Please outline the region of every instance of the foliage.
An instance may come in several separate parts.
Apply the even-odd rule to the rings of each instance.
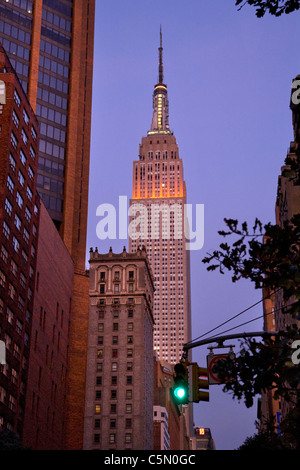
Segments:
[[[276,434],[272,432],[267,432],[250,436],[252,437],[247,437],[245,441],[237,450],[265,450],[278,450],[284,449],[283,443],[281,438]]]
[[[300,9],[300,0],[236,0],[236,6],[240,5],[239,10],[247,4],[256,7],[256,16],[260,18],[264,16],[267,12],[274,16],[278,17],[283,14],[287,14],[291,13]]]
[[[250,279],[254,284],[256,289],[267,288],[269,292],[281,290],[285,306],[282,310],[282,314],[289,314],[295,323],[299,318],[300,302],[300,215],[296,215],[290,222],[281,227],[269,224],[263,226],[260,221],[256,220],[252,230],[248,230],[248,225],[245,221],[240,227],[237,220],[225,219],[227,230],[218,232],[222,237],[235,237],[233,244],[221,243],[220,248],[204,258],[203,262],[209,264],[208,271],[213,271],[217,269],[224,275],[225,270],[231,273],[232,281],[236,282],[240,279]],[[276,397],[283,397],[288,401],[295,398],[295,390],[300,381],[299,366],[292,363],[291,358],[293,351],[291,347],[292,342],[300,338],[299,332],[296,324],[291,326],[274,337],[266,337],[263,342],[258,342],[254,339],[245,340],[239,355],[234,360],[229,359],[218,365],[218,371],[224,380],[224,391],[231,392],[238,400],[243,398],[247,407],[252,407],[255,394],[260,394],[262,390],[273,389]]]

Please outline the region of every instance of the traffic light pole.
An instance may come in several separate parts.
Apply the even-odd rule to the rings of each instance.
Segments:
[[[275,331],[271,332],[262,331],[264,332],[260,332],[238,333],[229,335],[212,337],[195,342],[190,342],[183,345],[183,359],[186,359],[188,351],[193,348],[212,343],[218,343],[218,346],[223,346],[224,341],[231,339],[235,339],[246,338],[261,336],[261,337],[268,336],[275,336],[279,333]]]

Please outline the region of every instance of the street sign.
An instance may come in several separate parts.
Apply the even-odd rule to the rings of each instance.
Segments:
[[[226,360],[228,360],[227,359],[229,355],[227,354],[216,354],[218,355],[213,354],[209,354],[207,357],[207,364],[208,376],[209,384],[220,384],[225,382],[218,376],[218,372],[215,370],[215,366],[217,365],[219,361]]]

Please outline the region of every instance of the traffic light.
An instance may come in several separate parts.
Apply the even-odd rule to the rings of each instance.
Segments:
[[[174,379],[174,386],[170,390],[171,395],[173,400],[177,405],[188,404],[189,402],[189,394],[188,371],[188,364],[184,362],[180,362],[182,363],[177,363],[174,367],[175,374]]]
[[[209,401],[209,392],[203,391],[204,390],[209,390],[208,372],[207,368],[199,367],[197,363],[192,363],[192,401],[197,403],[200,401]]]

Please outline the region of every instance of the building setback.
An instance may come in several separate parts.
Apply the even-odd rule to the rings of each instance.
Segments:
[[[145,249],[138,249],[136,253],[127,253],[125,247],[121,254],[114,254],[111,249],[108,254],[99,254],[97,250],[90,252],[90,302],[86,380],[86,393],[83,449],[122,450],[126,449],[139,450],[151,450],[153,446],[153,291],[153,278]]]
[[[37,248],[39,225],[39,213],[40,201],[36,191],[38,140],[38,123],[28,100],[3,48],[0,43],[0,81],[2,93],[0,109],[0,268],[0,339],[6,343],[6,364],[0,366],[0,431],[11,430],[21,437],[24,423],[25,400],[28,377],[28,369],[33,313]]]
[[[159,77],[158,84],[154,86],[153,101],[153,116],[151,128],[139,146],[139,160],[133,163],[133,179],[132,198],[130,202],[131,222],[138,216],[140,223],[140,232],[130,234],[129,243],[129,251],[135,251],[140,246],[145,245],[155,280],[154,309],[155,326],[154,331],[154,347],[158,359],[174,364],[181,359],[183,344],[191,340],[190,278],[190,265],[189,252],[186,248],[184,207],[186,203],[186,189],[183,174],[183,165],[176,140],[169,127],[169,109],[167,89],[163,79],[162,46],[162,34],[159,51]]]

